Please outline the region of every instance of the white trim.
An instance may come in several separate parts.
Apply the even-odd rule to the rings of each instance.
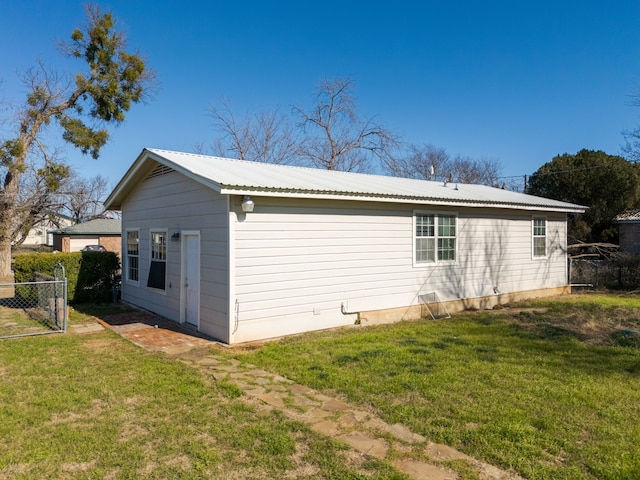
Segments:
[[[226,196],[227,203],[228,235],[228,247],[227,249],[228,255],[228,324],[227,343],[234,343],[233,338],[235,337],[236,317],[237,310],[236,307],[236,272],[235,265],[236,261],[235,252],[235,241],[236,233],[235,224],[237,220],[237,214],[232,208],[232,196]],[[248,214],[244,214],[247,222]]]
[[[148,242],[149,246],[148,251],[148,274],[151,268],[152,258],[152,247],[153,243],[152,239],[153,233],[164,233],[165,237],[165,257],[163,260],[165,264],[165,270],[164,289],[155,288],[146,286],[148,282],[144,282],[148,292],[155,292],[163,295],[167,295],[167,291],[168,287],[167,283],[168,273],[168,253],[169,245],[168,228],[149,228],[149,237]]]
[[[446,198],[423,198],[395,196],[393,197],[382,195],[369,194],[329,193],[317,193],[301,191],[264,190],[259,188],[222,186],[218,192],[222,194],[244,196],[244,195],[283,198],[293,198],[358,201],[393,203],[403,203],[430,206],[444,206],[477,208],[510,209],[545,212],[550,211],[564,213],[583,213],[587,209],[581,206],[571,207],[552,205],[535,205],[506,202],[491,202],[460,200],[454,200]]]
[[[549,247],[548,242],[548,219],[546,216],[536,215],[531,216],[531,256],[532,260],[544,260],[548,258]],[[535,238],[537,238],[535,235],[535,220],[544,220],[545,234],[545,255],[535,255]]]
[[[122,252],[124,253],[123,257],[125,266],[124,271],[124,281],[128,284],[135,286],[140,286],[140,252],[140,228],[129,228],[125,229],[125,233],[124,238],[122,242]],[[128,242],[128,232],[136,232],[138,241],[138,281],[129,279],[129,265]]]
[[[186,310],[187,306],[186,301],[186,288],[185,281],[187,257],[187,243],[184,238],[187,236],[195,236],[198,238],[200,254],[201,254],[201,232],[198,230],[185,230],[180,232],[181,250],[180,284],[180,323],[186,323]],[[201,272],[200,273],[200,284],[198,288],[197,310],[198,314],[196,327],[199,332],[200,328],[200,307],[201,285]],[[199,267],[201,271],[201,260],[199,259],[200,264]]]
[[[459,219],[457,211],[429,210],[413,210],[412,215],[412,262],[414,268],[420,268],[444,265],[456,265],[458,258],[459,232]],[[434,261],[421,262],[417,262],[416,255],[416,215],[434,215]],[[440,216],[455,217],[455,228],[456,232],[455,239],[455,260],[438,260],[438,232],[439,222],[438,220]],[[451,237],[442,237],[446,239]]]

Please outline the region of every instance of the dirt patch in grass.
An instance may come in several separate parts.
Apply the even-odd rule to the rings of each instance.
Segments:
[[[589,345],[602,346],[632,346],[640,348],[640,309],[595,307],[589,310],[569,308],[561,312],[542,309],[507,309],[499,312],[507,314],[517,327],[521,328],[540,338],[549,339],[574,338]]]

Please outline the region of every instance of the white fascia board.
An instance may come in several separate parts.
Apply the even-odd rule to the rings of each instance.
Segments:
[[[246,187],[238,188],[221,187],[219,193],[230,195],[250,195],[268,197],[295,198],[333,200],[365,201],[372,202],[397,203],[406,203],[420,205],[434,205],[479,208],[506,209],[512,209],[528,211],[550,211],[562,213],[583,213],[587,210],[581,207],[577,208],[548,205],[541,205],[510,203],[484,202],[478,201],[466,201],[447,199],[432,199],[408,197],[397,197],[366,195],[360,195],[332,193],[288,192],[254,189]]]

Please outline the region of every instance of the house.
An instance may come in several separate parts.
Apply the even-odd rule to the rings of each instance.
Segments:
[[[619,233],[619,240],[620,250],[629,254],[636,256],[640,256],[640,210],[631,210],[615,216],[614,222],[618,223]]]
[[[205,334],[229,344],[258,340],[318,329],[420,317],[422,299],[438,299],[451,310],[489,306],[519,298],[568,292],[566,244],[568,214],[585,212],[585,207],[485,186],[437,182],[266,164],[145,148],[104,203],[107,209],[122,211],[123,245],[123,300],[175,321],[189,324]]]
[[[24,240],[20,239],[19,243],[26,246],[28,245],[49,246],[53,246],[53,237],[51,233],[51,230],[66,227],[72,225],[72,219],[63,215],[55,215],[55,217],[48,217],[37,222],[29,231]]]
[[[122,244],[121,235],[121,219],[96,219],[51,231],[53,238],[53,249],[62,252],[78,252],[88,245],[102,245],[109,251],[116,252],[120,257]]]

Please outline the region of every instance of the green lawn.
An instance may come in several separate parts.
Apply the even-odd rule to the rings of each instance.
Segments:
[[[528,479],[640,479],[640,344],[637,333],[640,328],[640,299],[636,296],[584,295],[528,304],[545,310],[478,312],[462,314],[448,320],[405,322],[391,325],[320,332],[289,338],[237,356],[314,388],[344,395],[349,401],[370,407],[389,423],[399,422],[434,441],[444,443],[495,465],[513,468]]]
[[[238,391],[229,385],[217,383],[194,368],[160,354],[146,352],[113,333],[106,331],[87,335],[64,334],[0,340],[0,479],[54,478],[59,479],[211,479],[331,478],[336,479],[405,478],[383,462],[349,455],[345,446],[318,435],[305,426],[277,414],[255,409],[238,397]],[[83,321],[82,315],[72,311],[71,323]]]
[[[372,409],[390,424],[399,422],[434,441],[445,443],[498,466],[512,467],[528,479],[637,479],[640,465],[640,343],[635,332],[640,329],[640,300],[633,296],[574,296],[528,304],[539,310],[475,312],[455,316],[451,320],[405,322],[393,325],[336,330],[293,337],[252,350],[219,349],[218,354],[238,357],[329,393],[339,393],[362,408]],[[350,454],[344,447],[277,413],[257,409],[244,402],[236,388],[162,354],[146,352],[108,330],[88,335],[67,334],[0,340],[0,479],[50,478],[265,479],[278,478],[385,479],[404,478],[385,463]],[[87,318],[72,310],[71,325]]]

